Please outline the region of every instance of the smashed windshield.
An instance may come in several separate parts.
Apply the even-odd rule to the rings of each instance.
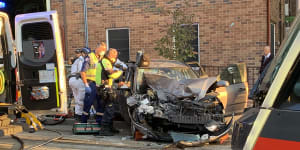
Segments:
[[[198,78],[198,77],[194,71],[190,68],[140,68],[139,70],[138,68],[137,83],[137,91],[139,91],[141,85],[144,84],[144,74],[152,74],[161,75],[169,78],[172,79],[179,80],[177,81],[184,79],[194,79]]]
[[[259,91],[263,91],[266,92],[270,86],[278,72],[279,69],[282,64],[283,61],[287,54],[290,50],[294,43],[294,42],[298,35],[300,28],[300,20],[299,15],[295,20],[287,36],[285,37],[287,37],[283,42],[279,50],[278,54],[272,61],[269,68],[268,69],[266,74],[262,81],[262,82],[259,88]]]

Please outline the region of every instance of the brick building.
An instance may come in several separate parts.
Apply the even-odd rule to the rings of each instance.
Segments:
[[[85,26],[84,7],[85,1],[87,6],[88,40],[88,46],[93,49],[96,48],[97,44],[103,41],[109,44],[109,47],[120,48],[122,60],[135,59],[135,55],[138,50],[144,50],[144,52],[150,54],[151,58],[161,58],[154,49],[156,40],[160,39],[165,33],[166,26],[172,22],[172,17],[165,14],[163,10],[173,10],[176,8],[184,6],[184,0],[78,0],[11,0],[15,3],[25,3],[19,6],[31,3],[39,3],[39,9],[43,4],[49,10],[55,10],[58,12],[65,46],[65,53],[67,57],[72,56],[74,49],[86,46],[85,35]],[[198,60],[202,66],[225,66],[231,63],[245,62],[249,68],[255,68],[249,73],[249,77],[253,82],[257,75],[256,67],[259,67],[262,50],[265,45],[272,44],[274,48],[278,48],[285,34],[284,29],[285,24],[284,15],[284,3],[297,0],[188,0],[190,7],[184,11],[188,14],[194,14],[194,25],[198,32],[198,39],[195,44],[196,51],[198,51]],[[29,12],[18,8],[20,13],[26,13]],[[46,11],[40,9],[37,11]]]
[[[199,41],[198,46],[199,47],[200,63],[203,65],[224,66],[230,63],[246,62],[248,66],[259,66],[259,61],[262,49],[267,43],[267,4],[266,0],[194,0],[190,1],[191,6],[186,13],[195,15],[194,20],[195,24],[198,24]],[[88,19],[89,47],[95,48],[97,44],[102,41],[109,42],[109,30],[128,29],[129,54],[129,58],[133,60],[137,51],[142,49],[153,58],[159,58],[158,53],[154,50],[155,44],[153,43],[166,33],[160,31],[168,24],[172,22],[171,17],[162,13],[162,10],[172,10],[183,5],[183,1],[179,0],[150,0],[146,1],[136,0],[109,0],[105,1],[87,0]],[[68,51],[68,55],[72,55],[72,51],[76,48],[85,47],[84,18],[83,0],[71,0],[67,1],[59,0],[51,0],[51,10],[57,10],[60,15],[60,22],[65,30],[66,47]]]

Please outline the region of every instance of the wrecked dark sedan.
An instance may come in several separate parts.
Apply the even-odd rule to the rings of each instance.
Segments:
[[[176,61],[156,60],[151,60],[149,66],[144,67],[134,64],[130,65],[127,74],[127,79],[131,83],[130,88],[121,88],[119,96],[120,110],[121,114],[125,120],[130,121],[133,135],[137,137],[137,131],[144,138],[148,138],[158,140],[179,142],[183,140],[196,142],[212,141],[222,136],[228,132],[232,122],[229,118],[225,121],[226,116],[232,117],[233,112],[242,112],[247,101],[247,83],[241,81],[246,79],[245,75],[241,75],[244,71],[242,65],[233,65],[225,70],[226,73],[222,72],[219,77],[208,77],[202,70],[200,73],[196,72],[189,66]],[[222,76],[226,78],[230,77],[230,81],[221,80]],[[184,137],[191,138],[190,140],[182,139]],[[240,75],[233,75],[234,72]]]

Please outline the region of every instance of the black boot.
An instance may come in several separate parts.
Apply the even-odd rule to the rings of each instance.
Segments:
[[[114,132],[112,131],[110,126],[106,125],[102,125],[102,126],[99,132],[99,136],[113,136],[114,134]]]

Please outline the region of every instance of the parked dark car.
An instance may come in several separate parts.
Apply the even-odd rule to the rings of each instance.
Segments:
[[[131,83],[130,87],[120,88],[118,96],[120,107],[120,113],[126,121],[130,122],[133,136],[137,130],[144,135],[143,137],[157,140],[170,141],[174,141],[174,134],[187,133],[200,136],[204,135],[208,135],[209,139],[218,139],[216,137],[223,135],[228,132],[232,122],[224,120],[226,116],[232,116],[233,113],[238,113],[243,112],[247,102],[248,93],[247,88],[246,68],[244,64],[239,64],[231,65],[227,68],[217,77],[208,77],[200,67],[201,72],[195,72],[192,68],[185,64],[176,61],[162,60],[151,60],[149,66],[145,67],[140,67],[134,63],[129,64],[129,68],[126,73],[126,77]]]

